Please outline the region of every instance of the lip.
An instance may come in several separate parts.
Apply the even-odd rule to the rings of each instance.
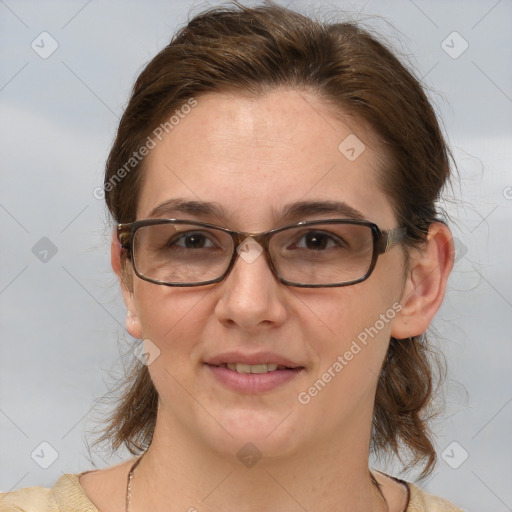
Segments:
[[[214,356],[205,361],[205,363],[211,366],[218,366],[225,363],[239,363],[252,365],[263,364],[275,364],[285,366],[292,369],[299,368],[304,368],[299,364],[294,362],[284,357],[272,352],[264,351],[266,352],[258,352],[251,354],[246,354],[239,352],[228,352]]]
[[[292,369],[271,371],[263,374],[242,373],[223,367],[210,365],[205,363],[206,370],[209,371],[218,382],[234,391],[242,393],[255,394],[269,392],[285,384],[295,378],[304,371],[304,367],[297,367]]]
[[[231,352],[220,354],[209,359],[203,364],[207,371],[210,372],[215,379],[224,386],[232,390],[240,393],[255,394],[269,392],[289,382],[294,379],[303,372],[305,368],[289,359],[274,353],[266,351],[250,354],[246,354],[239,352]],[[279,366],[287,366],[286,370],[277,370],[261,374],[245,373],[239,373],[235,370],[231,370],[225,367],[218,366],[225,363],[239,363],[251,365],[264,364],[276,364]]]

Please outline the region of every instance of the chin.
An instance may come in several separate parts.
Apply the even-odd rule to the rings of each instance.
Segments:
[[[263,463],[267,460],[288,457],[297,451],[300,442],[297,426],[292,423],[293,414],[288,418],[289,411],[285,412],[281,411],[272,413],[268,411],[260,412],[246,409],[224,414],[220,423],[224,428],[221,433],[217,428],[218,435],[209,438],[214,450],[221,456],[236,457],[243,465],[245,459],[252,460],[258,459],[259,463]]]

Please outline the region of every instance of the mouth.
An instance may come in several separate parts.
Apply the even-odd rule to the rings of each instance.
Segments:
[[[280,365],[273,363],[245,364],[246,363],[224,363],[217,365],[208,365],[213,366],[220,368],[225,368],[229,370],[234,371],[245,374],[263,374],[272,372],[290,370],[295,370],[303,368],[301,367],[289,367],[284,365]]]
[[[238,352],[220,355],[209,360],[203,364],[214,379],[221,385],[239,393],[254,394],[269,392],[294,380],[306,368],[276,354],[266,353],[261,353],[249,355]]]

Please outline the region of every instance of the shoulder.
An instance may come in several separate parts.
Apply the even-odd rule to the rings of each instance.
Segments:
[[[89,471],[81,474],[65,474],[59,478],[52,488],[36,487],[28,487],[5,493],[0,493],[0,512],[98,512],[98,509],[105,511],[112,511],[121,510],[124,506],[127,474],[133,461],[129,461],[105,469]]]
[[[129,470],[133,464],[133,460],[131,460],[117,465],[97,470],[86,472],[80,475],[79,485],[84,495],[100,510],[104,512],[118,511],[124,509],[126,497],[127,478]],[[96,507],[92,510],[96,511]]]
[[[59,478],[52,488],[47,488],[35,486],[0,494],[0,512],[98,512],[81,487],[79,481],[79,475],[70,474],[66,474]]]
[[[461,508],[457,507],[446,500],[428,493],[417,486],[393,476],[377,471],[374,475],[381,485],[381,487],[392,510],[403,510],[405,502],[407,505],[406,512],[464,512]],[[401,493],[396,490],[400,488],[402,491]],[[390,486],[390,482],[394,484]]]
[[[444,499],[430,494],[424,491],[414,484],[408,483],[410,491],[410,500],[406,512],[464,512],[463,510]]]
[[[0,493],[0,511],[3,512],[11,511],[30,512],[34,511],[51,512],[58,510],[55,505],[55,503],[51,503],[50,492],[50,488],[36,487],[29,487],[5,493]]]

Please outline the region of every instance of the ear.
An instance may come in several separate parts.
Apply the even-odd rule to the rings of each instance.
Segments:
[[[397,339],[404,339],[422,334],[426,332],[434,316],[442,304],[449,275],[454,263],[454,248],[452,236],[448,227],[443,222],[433,222],[429,228],[429,232],[424,246],[410,252],[409,270],[401,300],[402,309],[396,317],[391,330],[391,336]]]
[[[130,274],[132,271],[131,266],[127,260],[123,256],[123,250],[115,232],[112,234],[111,249],[111,265],[119,280],[125,305],[127,309],[126,318],[126,326],[127,330],[132,337],[139,339],[143,338],[141,325],[134,300],[133,285],[133,280]]]

